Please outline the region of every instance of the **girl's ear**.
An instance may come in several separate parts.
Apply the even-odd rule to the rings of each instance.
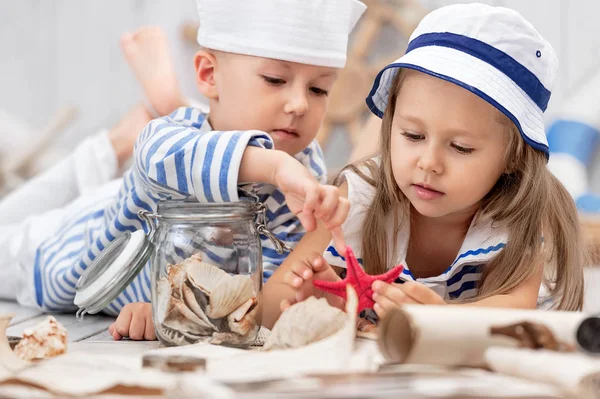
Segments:
[[[196,54],[194,59],[196,74],[196,82],[198,89],[202,95],[209,99],[218,99],[218,92],[215,78],[217,67],[217,58],[213,53],[202,50]]]

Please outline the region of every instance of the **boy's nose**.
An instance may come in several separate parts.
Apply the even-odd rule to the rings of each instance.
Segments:
[[[307,112],[308,108],[308,99],[306,93],[295,92],[291,95],[286,104],[284,108],[284,113],[291,113],[295,114],[299,116],[303,115]]]

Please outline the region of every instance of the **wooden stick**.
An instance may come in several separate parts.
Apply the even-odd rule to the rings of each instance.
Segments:
[[[429,11],[419,4],[413,1],[409,1],[398,9],[389,12],[385,14],[389,18],[389,22],[400,32],[407,37],[409,37],[422,19]]]
[[[347,130],[348,130],[353,147],[355,148],[359,142],[362,134],[363,125],[360,118],[360,115],[357,115],[354,119],[347,122],[346,125]]]
[[[326,120],[324,120],[318,133],[317,134],[316,139],[320,145],[323,149],[325,148],[332,130],[332,125]]]
[[[373,81],[377,75],[383,68],[392,63],[399,58],[400,58],[401,54],[397,53],[391,56],[383,57],[375,61],[374,61],[373,65],[369,65],[367,73],[371,81]]]
[[[42,153],[46,150],[57,137],[75,117],[78,109],[73,106],[69,106],[63,108],[58,111],[50,122],[42,132],[38,136],[28,149],[22,153],[17,155],[13,158],[8,160],[3,168],[7,173],[20,174],[35,162],[34,160]]]
[[[349,160],[350,163],[375,155],[379,149],[381,123],[382,123],[381,119],[374,115],[371,115],[364,125],[362,126],[360,135]]]
[[[184,40],[194,44],[194,45],[198,45],[197,40],[197,36],[199,25],[199,23],[193,22],[186,22],[182,24],[181,29],[182,36]]]
[[[380,31],[382,25],[380,20],[375,17],[374,13],[370,13],[362,20],[356,33],[354,42],[348,58],[358,59],[367,57],[369,51],[373,42]]]

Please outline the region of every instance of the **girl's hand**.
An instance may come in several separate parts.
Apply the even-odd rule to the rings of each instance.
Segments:
[[[281,311],[285,310],[295,303],[300,302],[313,295],[318,298],[325,297],[332,306],[343,308],[344,303],[343,299],[334,295],[327,294],[313,286],[313,280],[330,281],[338,281],[340,278],[333,269],[320,254],[314,253],[307,260],[294,263],[289,271],[284,275],[283,280],[284,284],[292,288],[296,291],[296,295],[294,299],[290,300],[283,300],[280,305]]]
[[[379,318],[383,318],[388,311],[393,308],[403,304],[423,304],[442,305],[447,303],[439,295],[429,288],[417,282],[410,281],[400,284],[388,284],[381,281],[375,281],[372,286],[374,292],[373,299],[375,302],[374,309]]]
[[[116,321],[109,327],[108,331],[112,335],[114,340],[120,340],[126,336],[133,340],[156,340],[156,336],[152,318],[152,307],[150,303],[141,303],[130,303],[123,307]]]

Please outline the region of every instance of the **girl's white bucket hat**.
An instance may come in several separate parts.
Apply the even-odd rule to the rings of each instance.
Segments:
[[[526,142],[533,147],[549,154],[542,113],[546,110],[558,68],[558,59],[553,48],[535,29],[530,23],[514,10],[475,3],[446,6],[432,12],[423,19],[411,36],[405,55],[383,69],[376,78],[372,89],[366,101],[371,111],[382,118],[387,105],[391,85],[400,67],[420,71],[456,84],[474,93],[497,108],[514,122]]]

